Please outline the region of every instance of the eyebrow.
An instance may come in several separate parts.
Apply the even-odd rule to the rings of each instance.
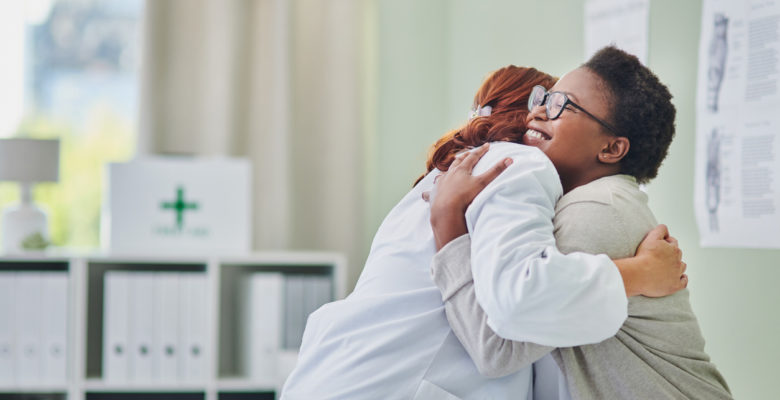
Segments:
[[[564,91],[557,91],[566,94],[570,99],[571,100],[576,101],[574,102],[579,102],[578,97],[574,94],[570,92]]]

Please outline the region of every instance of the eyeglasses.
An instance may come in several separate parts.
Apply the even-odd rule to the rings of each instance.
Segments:
[[[562,113],[566,106],[570,105],[580,110],[603,126],[612,133],[617,135],[617,131],[607,123],[600,119],[569,99],[565,93],[557,91],[551,92],[547,92],[543,86],[537,85],[532,90],[528,103],[529,112],[535,107],[538,106],[546,105],[546,115],[548,119],[553,120],[557,119]]]

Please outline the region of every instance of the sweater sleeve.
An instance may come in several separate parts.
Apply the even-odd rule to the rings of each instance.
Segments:
[[[487,317],[476,300],[473,282],[471,278],[470,245],[470,235],[466,234],[447,244],[435,255],[432,265],[433,280],[442,293],[447,319],[454,333],[462,344],[482,375],[492,378],[496,378],[508,375],[530,365],[554,348],[530,343],[514,341],[502,338],[496,334],[487,324]]]

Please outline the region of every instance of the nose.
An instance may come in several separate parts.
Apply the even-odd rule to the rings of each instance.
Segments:
[[[547,119],[546,108],[543,104],[539,106],[535,106],[529,113],[526,119],[526,123],[533,120],[542,121],[546,121]]]

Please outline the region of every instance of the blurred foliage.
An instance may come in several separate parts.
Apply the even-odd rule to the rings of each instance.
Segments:
[[[60,179],[58,183],[42,183],[35,186],[33,192],[33,201],[48,213],[51,244],[58,247],[83,248],[96,248],[100,243],[99,239],[100,215],[103,195],[104,167],[107,162],[124,162],[132,157],[136,149],[134,127],[108,107],[98,105],[90,110],[85,125],[77,128],[67,123],[42,115],[26,118],[21,124],[16,136],[41,139],[60,138]],[[0,186],[0,208],[19,201],[19,184],[4,181]]]

